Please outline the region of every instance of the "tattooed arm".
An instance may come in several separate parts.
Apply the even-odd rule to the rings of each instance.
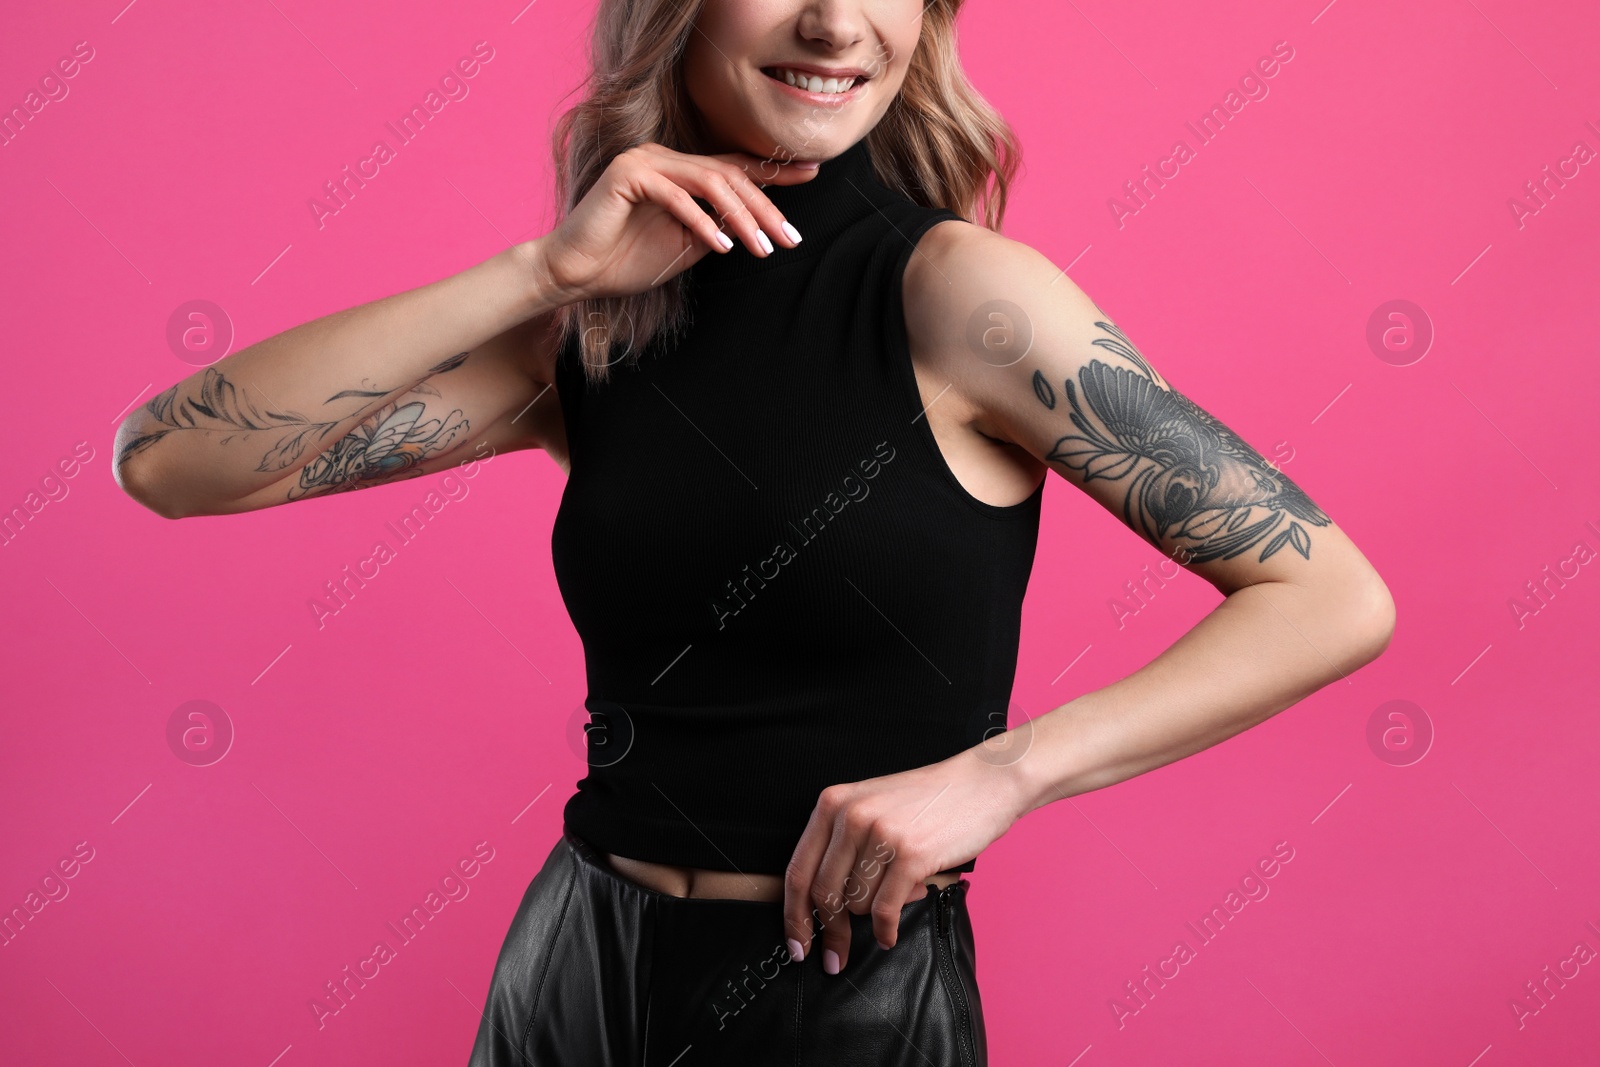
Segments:
[[[1239,436],[1171,385],[1111,320],[1049,260],[1027,246],[971,224],[951,222],[930,229],[907,266],[904,283],[906,325],[919,368],[949,390],[938,402],[952,416],[999,447],[1022,451],[1095,500],[1143,540],[1217,588],[1225,599],[1181,638],[1139,671],[1009,731],[1026,755],[1006,772],[1019,816],[1050,801],[1115,783],[1202,750],[1260,722],[1381,655],[1393,632],[1394,606],[1384,582],[1352,542],[1310,496]]]
[[[416,477],[493,449],[508,450],[562,443],[552,381],[551,313],[567,301],[545,280],[536,242],[529,242],[440,281],[310,321],[234,353],[165,390],[126,418],[116,433],[114,464],[119,485],[137,501],[168,518],[239,512]]]

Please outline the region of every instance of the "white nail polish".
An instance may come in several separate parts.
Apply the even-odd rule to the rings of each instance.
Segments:
[[[788,237],[797,244],[801,242],[802,238],[797,229],[791,225],[787,220],[782,223],[782,228]]]
[[[791,958],[795,961],[801,961],[804,957],[804,949],[796,939],[791,938],[787,940],[787,947]]]
[[[825,972],[830,975],[837,975],[840,971],[840,963],[838,955],[833,949],[828,949],[824,951],[823,960],[823,968]]]
[[[767,254],[770,254],[775,250],[768,236],[763,232],[758,230],[757,234],[760,245]]]
[[[730,250],[733,246],[733,242],[727,234],[719,231],[717,234],[717,240],[719,244],[724,250]]]

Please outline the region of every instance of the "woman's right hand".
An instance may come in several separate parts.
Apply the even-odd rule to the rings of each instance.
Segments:
[[[789,185],[807,182],[818,171],[737,152],[711,155],[684,154],[654,143],[643,143],[618,154],[561,224],[539,241],[543,265],[552,282],[573,300],[630,295],[651,289],[688,268],[714,249],[720,254],[734,246],[720,231],[719,221],[694,202],[693,196],[706,200],[725,221],[732,238],[740,240],[759,258],[767,254],[759,235],[765,232],[776,246],[793,247],[798,243],[783,232],[784,217],[755,183]]]

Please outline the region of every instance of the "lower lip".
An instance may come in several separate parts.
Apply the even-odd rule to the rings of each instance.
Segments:
[[[858,78],[849,91],[841,93],[820,93],[803,90],[791,85],[787,81],[772,77],[762,72],[758,72],[762,78],[783,92],[800,101],[825,106],[838,106],[857,98],[869,81]]]

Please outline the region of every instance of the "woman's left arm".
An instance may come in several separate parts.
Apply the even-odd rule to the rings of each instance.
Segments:
[[[1018,753],[1012,769],[1020,816],[1047,803],[1112,784],[1200,751],[1263,721],[1381,655],[1392,635],[1395,611],[1387,586],[1351,540],[1304,491],[1223,423],[1173,387],[1112,321],[1053,263],[1029,247],[975,226],[937,226],[906,270],[907,329],[922,330],[925,343],[913,346],[968,408],[974,429],[1025,450],[1096,501],[1144,540],[1218,589],[1224,600],[1172,645],[1134,673],[1019,726],[1028,735],[1004,740]],[[988,335],[972,329],[972,322],[991,322]]]
[[[1144,667],[936,765],[825,790],[797,851],[789,876],[791,930],[810,932],[805,906],[843,888],[846,911],[872,912],[878,940],[894,943],[899,908],[928,874],[971,859],[1024,814],[1057,800],[1113,784],[1208,748],[1268,718],[1381,655],[1394,631],[1394,606],[1386,585],[1354,544],[1310,497],[1234,432],[1173,387],[1063,271],[1030,247],[968,223],[936,225],[920,242],[904,274],[905,319],[920,370],[948,385],[929,403],[950,404],[975,431],[1028,452],[1099,503],[1142,538],[1225,594],[1222,603]],[[848,951],[848,923],[824,913],[824,946]]]

